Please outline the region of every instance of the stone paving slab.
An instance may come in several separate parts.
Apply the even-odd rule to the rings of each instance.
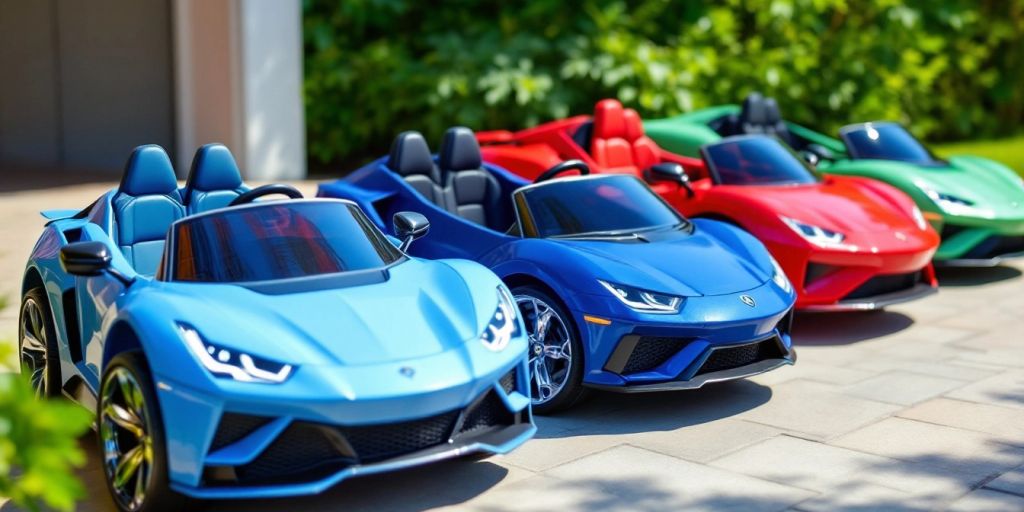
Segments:
[[[989,269],[941,269],[942,292],[922,300],[871,313],[797,315],[794,336],[799,354],[798,365],[743,381],[719,384],[688,392],[634,395],[595,393],[578,408],[555,417],[538,418],[539,436],[512,454],[483,461],[455,461],[384,475],[351,479],[319,496],[279,500],[216,502],[206,508],[211,511],[466,510],[488,512],[527,510],[828,510],[1024,510],[1024,261]],[[104,183],[0,195],[0,292],[12,305],[0,312],[0,340],[14,341],[22,266],[43,225],[38,209],[83,207],[113,184]],[[110,512],[94,440],[89,435],[81,441],[90,461],[79,474],[91,494],[77,510]],[[313,182],[298,183],[308,194],[316,188]],[[0,498],[0,512],[15,511]]]

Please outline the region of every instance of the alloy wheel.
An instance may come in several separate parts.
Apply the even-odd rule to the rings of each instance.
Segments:
[[[45,323],[47,321],[39,304],[32,298],[25,300],[21,314],[20,326],[20,356],[22,373],[29,376],[30,382],[35,394],[39,399],[49,395],[48,363],[48,342]]]
[[[100,406],[99,431],[103,451],[106,476],[115,497],[124,510],[138,510],[145,501],[152,476],[154,453],[150,418],[143,392],[134,374],[124,367],[113,368],[103,383]]]
[[[566,385],[570,377],[573,363],[572,342],[566,322],[551,306],[541,299],[527,295],[516,295],[515,299],[524,319],[529,339],[529,358],[531,390],[534,404],[544,404],[556,397]]]

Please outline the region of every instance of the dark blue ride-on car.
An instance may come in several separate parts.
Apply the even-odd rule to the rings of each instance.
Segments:
[[[421,211],[430,221],[432,235],[412,248],[415,254],[430,258],[466,258],[485,264],[509,285],[524,317],[530,337],[532,395],[536,412],[545,413],[568,407],[580,399],[588,387],[630,392],[697,388],[709,382],[743,378],[795,362],[790,336],[791,310],[795,297],[790,283],[761,243],[734,226],[710,220],[688,220],[679,215],[636,176],[615,175],[551,178],[572,171],[588,175],[586,165],[578,161],[565,162],[540,175],[532,185],[498,167],[483,163],[473,131],[458,126],[447,131],[438,157],[432,156],[423,136],[416,132],[404,132],[396,138],[389,156],[376,160],[341,180],[320,185],[318,196],[350,199],[358,203],[379,228],[387,231],[393,213],[404,210]],[[648,179],[682,179],[682,169],[662,169]]]

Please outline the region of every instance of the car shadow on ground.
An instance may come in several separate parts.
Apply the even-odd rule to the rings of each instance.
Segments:
[[[534,417],[538,427],[537,439],[549,439],[579,436],[627,434],[660,431],[669,431],[731,417],[755,408],[769,401],[772,395],[771,388],[746,380],[710,384],[698,390],[691,390],[628,394],[600,391],[595,391],[583,402],[569,410],[555,415]]]
[[[1008,266],[1001,265],[992,267],[937,267],[936,271],[940,286],[965,287],[988,284],[1019,278],[1023,274],[1021,270]]]
[[[914,320],[909,316],[893,311],[879,311],[836,313],[798,313],[794,320],[792,337],[796,346],[829,346],[846,345],[893,334],[904,330],[914,325]]]

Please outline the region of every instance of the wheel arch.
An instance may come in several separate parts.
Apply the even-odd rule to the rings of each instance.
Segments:
[[[106,368],[110,361],[119,354],[129,351],[137,350],[142,351],[142,344],[140,339],[134,328],[127,321],[119,320],[112,325],[107,334],[104,349],[102,363],[102,368]]]
[[[42,288],[46,288],[41,274],[35,266],[30,266],[24,274],[21,292],[22,297],[30,290],[37,287]]]

